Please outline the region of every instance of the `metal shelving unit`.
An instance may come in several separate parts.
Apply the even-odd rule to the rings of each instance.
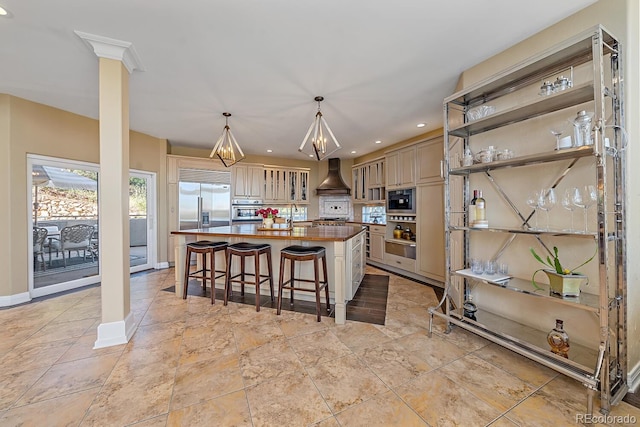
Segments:
[[[599,392],[601,411],[608,412],[611,406],[619,402],[628,390],[626,378],[626,261],[624,188],[625,166],[621,63],[621,47],[617,39],[601,26],[597,26],[546,51],[451,96],[444,100],[445,142],[445,211],[446,275],[444,296],[438,306],[428,309],[432,320],[435,315],[446,320],[448,329],[453,325],[466,329],[583,383],[587,388],[587,411],[593,412],[593,397]],[[516,278],[494,281],[472,274],[469,269],[470,240],[487,238],[497,233],[505,234],[506,240],[491,259],[499,259],[517,238],[534,239],[550,252],[546,240],[558,237],[597,244],[597,257],[593,260],[598,263],[597,294],[582,293],[577,297],[563,297],[551,294],[547,285],[534,286],[529,278]],[[532,229],[530,221],[535,212],[522,213],[511,199],[509,192],[494,175],[495,170],[505,170],[502,174],[528,166],[547,167],[561,165],[563,170],[555,175],[551,188],[556,188],[583,158],[592,160],[597,193],[597,232]],[[594,110],[594,144],[582,147],[538,152],[509,159],[464,166],[453,164],[461,151],[471,146],[472,138],[492,130],[513,126],[569,108],[581,106],[586,103]],[[598,340],[587,347],[572,345],[568,360],[550,352],[546,339],[547,333],[492,312],[491,302],[486,303],[470,316],[463,308],[471,289],[479,293],[489,288],[499,289],[505,299],[517,293],[550,305],[558,317],[568,310],[580,310],[597,316],[599,325]],[[469,181],[474,174],[483,175],[518,217],[519,226],[497,226],[481,229],[469,227],[464,217],[470,197]],[[532,91],[548,76],[579,65],[591,72],[573,87],[547,96]],[[494,102],[502,107],[491,114],[470,122],[466,113],[471,109]],[[605,143],[606,130],[611,129],[613,140]],[[452,245],[452,237],[463,244]],[[526,94],[514,98],[515,93]],[[517,172],[509,180],[518,178]],[[532,144],[523,139],[522,144]]]

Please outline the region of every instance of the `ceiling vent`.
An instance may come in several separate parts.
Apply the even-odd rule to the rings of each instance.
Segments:
[[[330,158],[328,161],[328,175],[315,191],[318,196],[325,195],[350,195],[351,189],[346,185],[341,176],[340,171],[340,158]]]

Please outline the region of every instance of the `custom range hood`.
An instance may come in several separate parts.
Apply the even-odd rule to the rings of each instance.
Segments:
[[[325,195],[350,195],[351,190],[345,183],[342,178],[340,172],[340,158],[330,158],[328,161],[328,175],[315,191],[318,196]]]

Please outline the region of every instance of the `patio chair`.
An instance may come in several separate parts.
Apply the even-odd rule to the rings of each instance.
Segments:
[[[44,245],[47,238],[48,233],[47,229],[39,227],[33,227],[33,244],[34,266],[34,271],[37,270],[37,265],[38,255],[41,259],[43,271],[46,271],[46,264],[44,258]]]
[[[62,253],[64,268],[67,264],[67,254],[70,259],[72,250],[76,251],[80,256],[80,252],[82,249],[85,262],[87,258],[87,251],[89,251],[89,255],[93,258],[91,239],[94,232],[94,228],[92,225],[82,224],[76,225],[65,227],[60,231],[60,236],[59,240],[52,240],[50,245],[52,249],[60,250]]]

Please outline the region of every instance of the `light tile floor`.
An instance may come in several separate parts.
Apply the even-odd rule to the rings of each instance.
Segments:
[[[220,300],[213,307],[207,298],[191,296],[185,301],[162,289],[174,284],[174,271],[170,269],[131,276],[131,306],[139,325],[129,344],[96,350],[92,349],[100,319],[100,288],[92,288],[0,311],[0,426],[385,426],[551,426],[576,425],[576,417],[585,412],[586,390],[579,384],[460,329],[444,335],[442,322],[437,322],[432,338],[427,337],[428,318],[426,308],[437,303],[433,289],[396,276],[391,276],[385,326],[354,322],[339,327],[328,317],[317,323],[314,315],[286,312],[277,317],[273,309],[264,308],[257,314],[252,306],[231,303],[225,308]],[[640,421],[640,410],[623,402],[615,407],[610,415],[631,416]],[[368,273],[388,274],[369,267]]]

